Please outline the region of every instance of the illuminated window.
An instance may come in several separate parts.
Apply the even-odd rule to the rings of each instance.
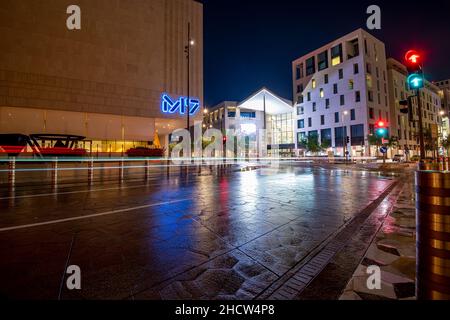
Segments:
[[[331,49],[331,58],[332,66],[334,66],[339,64],[343,62],[342,56],[343,58],[342,51],[342,44],[340,44],[332,48]]]
[[[354,82],[351,78],[349,81],[348,88],[349,86],[349,90],[353,90],[354,86]]]
[[[323,98],[324,96],[324,91],[322,87],[320,90],[320,97]]]
[[[315,89],[316,87],[316,81],[314,78],[312,81],[312,88]]]

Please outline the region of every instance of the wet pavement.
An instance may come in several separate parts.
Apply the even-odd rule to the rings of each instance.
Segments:
[[[12,192],[5,187],[0,189],[0,296],[9,298],[54,299],[254,299],[262,296],[275,283],[285,276],[347,223],[380,197],[396,180],[362,171],[330,170],[306,166],[284,166],[279,170],[261,169],[249,171],[220,170],[207,168],[175,171],[167,175],[164,170],[154,172],[145,179],[136,174],[120,183],[115,179],[99,181],[90,186],[83,182],[70,181],[55,187],[48,184],[18,187]],[[72,264],[81,267],[82,289],[69,291],[65,285],[65,269]]]

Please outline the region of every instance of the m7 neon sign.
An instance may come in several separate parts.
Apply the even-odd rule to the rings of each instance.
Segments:
[[[189,115],[195,115],[200,108],[200,102],[198,99],[190,98],[189,99],[185,97],[181,97],[176,100],[172,100],[170,96],[164,93],[161,97],[161,111],[164,113],[171,114],[178,113],[182,115],[186,114],[187,107],[189,104]]]

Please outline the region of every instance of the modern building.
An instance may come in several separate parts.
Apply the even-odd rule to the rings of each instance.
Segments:
[[[391,117],[390,128],[390,136],[396,138],[399,146],[392,151],[396,154],[405,154],[405,150],[409,150],[409,156],[420,154],[418,130],[418,102],[415,96],[415,92],[409,90],[407,83],[408,72],[406,67],[395,59],[389,58],[387,61],[388,75],[389,101]],[[423,115],[422,120],[424,131],[428,131],[436,142],[438,135],[438,126],[440,126],[442,121],[441,108],[441,99],[439,93],[439,88],[435,85],[425,80],[425,86],[421,91],[421,97],[422,111]],[[401,106],[399,102],[408,99],[408,97],[415,97],[411,98],[413,114],[411,116],[399,111],[406,106]]]
[[[265,88],[262,88],[241,102],[231,101],[225,101],[209,109],[205,116],[204,125],[205,128],[214,128],[220,130],[224,133],[228,130],[232,130],[238,136],[242,135],[250,139],[250,143],[256,143],[258,136],[262,129],[266,130],[265,132],[267,146],[264,146],[269,153],[276,148],[281,155],[293,155],[295,147],[293,132],[293,113],[292,102],[286,99],[282,98]]]
[[[1,2],[0,15],[0,133],[38,133],[71,134],[84,136],[93,141],[92,145],[96,150],[117,152],[135,146],[146,145],[153,139],[155,131],[159,133],[162,145],[166,145],[168,134],[177,128],[187,127],[186,114],[181,114],[186,95],[192,97],[191,110],[203,101],[203,8],[200,2],[187,0],[117,1],[102,0],[78,2],[81,13],[81,30],[69,30],[65,23],[69,16],[66,12],[71,2],[64,0],[44,1],[23,0]],[[185,48],[190,43],[190,91],[187,90],[187,63]],[[193,122],[203,117],[200,109],[191,118]],[[190,23],[191,41],[188,41],[188,23]],[[177,108],[177,101],[181,101]]]
[[[439,94],[441,99],[442,107],[442,123],[440,127],[441,129],[441,136],[443,139],[447,139],[450,133],[450,79],[439,81],[433,83],[439,87]]]
[[[308,135],[318,137],[319,142],[329,151],[337,155],[343,155],[344,145],[351,156],[373,156],[376,152],[376,146],[369,147],[368,136],[374,133],[374,124],[381,119],[389,122],[388,93],[385,48],[385,44],[362,29],[358,29],[303,56],[292,62],[294,98],[296,111],[295,120],[295,134],[296,146],[300,153],[305,150],[305,141]]]

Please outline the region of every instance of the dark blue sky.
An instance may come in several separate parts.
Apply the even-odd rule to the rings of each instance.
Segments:
[[[426,55],[425,70],[429,80],[438,80],[450,77],[450,2],[446,0],[433,0],[417,2],[400,0],[380,1],[329,1],[279,0],[275,1],[261,0],[204,0],[204,57],[205,105],[210,106],[224,100],[242,100],[262,86],[266,86],[285,98],[292,99],[291,62],[297,58],[323,45],[360,27],[365,28],[367,17],[366,10],[369,5],[376,4],[382,8],[382,30],[370,32],[386,44],[388,55],[400,60],[407,49],[414,47],[425,50]]]

